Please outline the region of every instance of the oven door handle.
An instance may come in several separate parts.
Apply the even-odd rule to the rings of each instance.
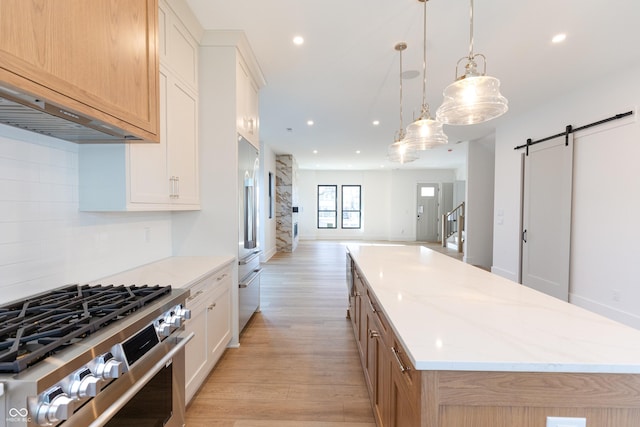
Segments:
[[[117,413],[121,409],[130,401],[132,397],[136,394],[159,372],[163,369],[166,365],[178,352],[182,351],[189,341],[195,336],[194,331],[184,338],[148,371],[137,381],[106,410],[91,423],[90,427],[99,427],[103,426],[113,418]]]

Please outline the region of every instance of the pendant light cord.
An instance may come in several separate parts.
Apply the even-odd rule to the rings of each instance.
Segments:
[[[405,135],[404,131],[403,120],[403,106],[402,108],[403,100],[403,87],[402,76],[403,70],[402,57],[402,53],[407,47],[406,42],[400,42],[395,45],[395,50],[399,52],[399,57],[400,61],[399,67],[400,71],[399,76],[399,90],[400,106],[399,110],[400,114],[399,120],[400,118],[400,129],[398,135],[398,141],[403,140]]]
[[[426,73],[427,41],[427,33],[426,29],[427,19],[427,0],[423,0],[424,4],[423,13],[423,95],[422,110],[421,115],[426,115],[428,109],[426,99],[426,88],[427,80]]]
[[[400,82],[399,86],[400,90],[400,97],[399,95],[400,101],[400,133],[399,137],[402,138],[403,128],[404,130],[403,123],[403,106],[402,108],[403,100],[403,89],[402,74],[403,70],[402,63],[402,53],[404,49],[399,49],[400,57],[400,75],[399,73],[400,78]]]
[[[473,60],[474,56],[473,54],[474,32],[474,28],[473,24],[474,18],[474,0],[470,0],[470,34],[469,55],[469,60]]]

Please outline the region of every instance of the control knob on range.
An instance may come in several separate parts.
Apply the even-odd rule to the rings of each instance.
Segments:
[[[164,317],[164,322],[174,328],[179,328],[182,324],[182,317],[174,312],[173,310]]]
[[[176,315],[180,317],[184,320],[188,320],[191,319],[191,310],[189,309],[183,308],[183,307],[179,305],[175,307],[174,311]]]
[[[91,371],[87,368],[83,368],[72,375],[69,385],[69,395],[71,398],[80,399],[87,397],[95,397],[99,391],[98,382],[99,382],[99,378],[93,375]]]
[[[41,400],[38,406],[36,415],[37,423],[40,425],[48,425],[55,424],[68,419],[73,412],[73,401],[64,392],[60,386],[56,386],[41,395]]]
[[[164,318],[160,318],[162,319],[156,321],[154,324],[155,328],[157,332],[160,337],[168,337],[171,333],[172,329],[171,328],[171,324],[166,322]]]
[[[96,364],[94,370],[95,376],[101,379],[105,379],[105,380],[118,378],[123,372],[123,363],[114,358],[113,354],[109,352],[101,356],[96,359]]]

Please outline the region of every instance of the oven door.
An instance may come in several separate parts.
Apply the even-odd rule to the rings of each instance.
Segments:
[[[65,422],[64,426],[100,427],[104,426],[173,427],[183,427],[185,423],[185,389],[184,348],[194,335],[193,332],[185,337],[175,334],[167,338],[134,364],[125,374],[111,383],[83,407],[78,410]]]

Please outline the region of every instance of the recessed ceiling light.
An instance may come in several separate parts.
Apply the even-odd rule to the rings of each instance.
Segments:
[[[377,126],[381,123],[380,122],[379,120],[375,120],[371,123],[375,126]]]
[[[566,40],[566,35],[565,33],[561,33],[556,35],[552,38],[552,42],[555,43],[560,43]]]
[[[300,46],[300,45],[304,44],[304,38],[301,36],[295,36],[293,39],[293,43],[296,45]]]
[[[317,150],[313,150],[313,154],[317,154],[319,152]]]
[[[360,154],[362,152],[360,150],[356,150],[356,154]]]
[[[312,120],[308,120],[307,123],[308,126],[312,126],[314,125],[314,121]]]

